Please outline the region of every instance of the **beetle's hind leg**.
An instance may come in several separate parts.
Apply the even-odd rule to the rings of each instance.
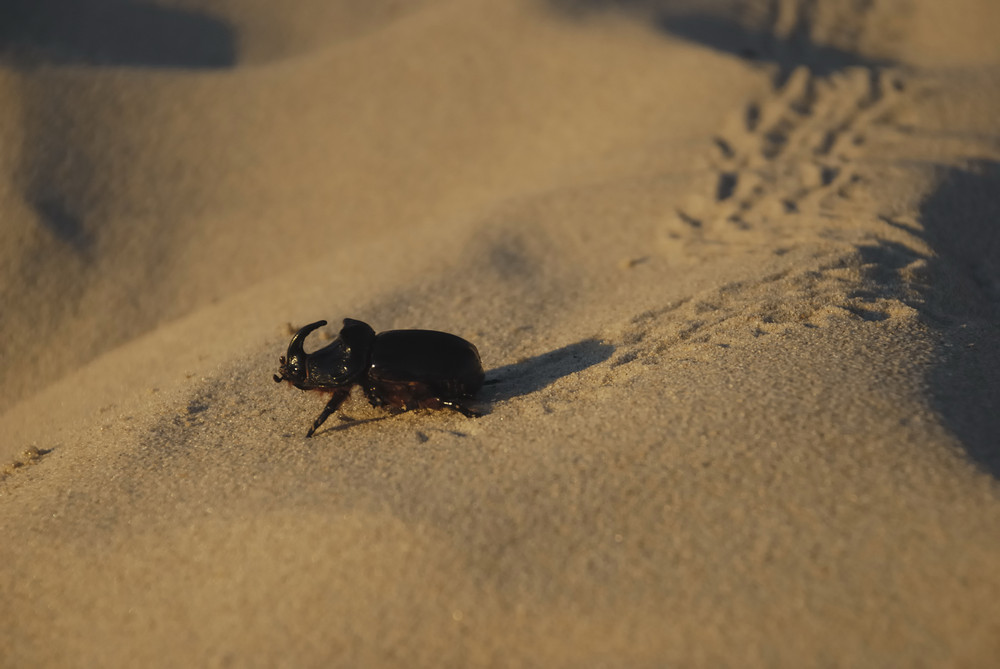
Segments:
[[[342,388],[334,391],[330,399],[307,433],[305,438],[310,438],[314,433],[327,419],[332,413],[336,411],[343,402],[350,394],[350,388]]]
[[[439,409],[448,408],[458,412],[469,418],[479,418],[483,415],[473,410],[454,400],[444,399],[436,397],[421,400],[418,404],[418,408]]]
[[[450,400],[441,400],[442,406],[452,409],[460,413],[469,418],[480,418],[483,414],[475,411],[457,402]]]
[[[460,404],[452,400],[441,400],[441,405],[453,409],[467,418],[482,418],[483,414],[473,410],[463,404]]]

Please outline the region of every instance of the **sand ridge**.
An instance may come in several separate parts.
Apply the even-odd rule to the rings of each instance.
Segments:
[[[1000,396],[997,165],[995,45],[982,41],[968,15],[993,16],[989,3],[973,3],[936,33],[925,28],[946,18],[922,3],[791,2],[685,3],[525,2],[496,3],[301,3],[285,17],[265,3],[94,4],[136,31],[165,21],[186,34],[226,34],[233,58],[184,64],[172,50],[65,40],[58,22],[23,23],[16,39],[0,32],[0,86],[16,94],[0,110],[0,138],[22,138],[15,156],[1,157],[0,199],[12,223],[4,228],[4,414],[0,490],[0,620],[11,635],[0,664],[12,666],[224,664],[374,666],[865,665],[983,666],[1000,652],[997,406]],[[310,440],[302,437],[324,400],[270,381],[291,332],[306,322],[328,319],[312,346],[330,340],[343,317],[363,318],[377,329],[425,327],[452,331],[478,344],[490,382],[476,402],[482,419],[427,411],[388,417],[356,395]],[[21,360],[64,341],[47,359]]]

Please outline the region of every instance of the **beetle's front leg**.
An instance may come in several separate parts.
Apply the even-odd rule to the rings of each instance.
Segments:
[[[336,411],[343,402],[350,394],[350,387],[335,389],[330,399],[307,433],[305,438],[310,438],[314,433],[326,420],[332,413]]]

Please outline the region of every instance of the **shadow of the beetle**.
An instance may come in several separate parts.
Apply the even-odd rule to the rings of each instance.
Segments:
[[[610,358],[614,351],[614,346],[595,339],[587,339],[529,358],[513,364],[496,368],[487,372],[485,384],[476,403],[480,411],[485,403],[488,414],[493,404],[537,392],[559,379],[581,371]]]
[[[511,364],[487,371],[485,385],[477,398],[469,403],[478,414],[489,415],[496,403],[531,394],[544,388],[559,379],[584,370],[610,358],[614,351],[614,346],[595,339],[587,339]],[[398,414],[387,414],[363,419],[355,419],[341,415],[342,424],[330,427],[316,433],[341,431],[365,424],[389,419]],[[423,442],[427,437],[419,432],[418,436]],[[451,432],[459,436],[466,436],[459,432]]]

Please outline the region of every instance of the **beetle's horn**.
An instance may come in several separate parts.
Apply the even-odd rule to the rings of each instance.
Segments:
[[[298,331],[292,338],[289,344],[286,356],[290,365],[293,360],[305,359],[306,355],[303,346],[305,338],[313,331],[327,324],[327,321],[321,320],[305,326]]]

